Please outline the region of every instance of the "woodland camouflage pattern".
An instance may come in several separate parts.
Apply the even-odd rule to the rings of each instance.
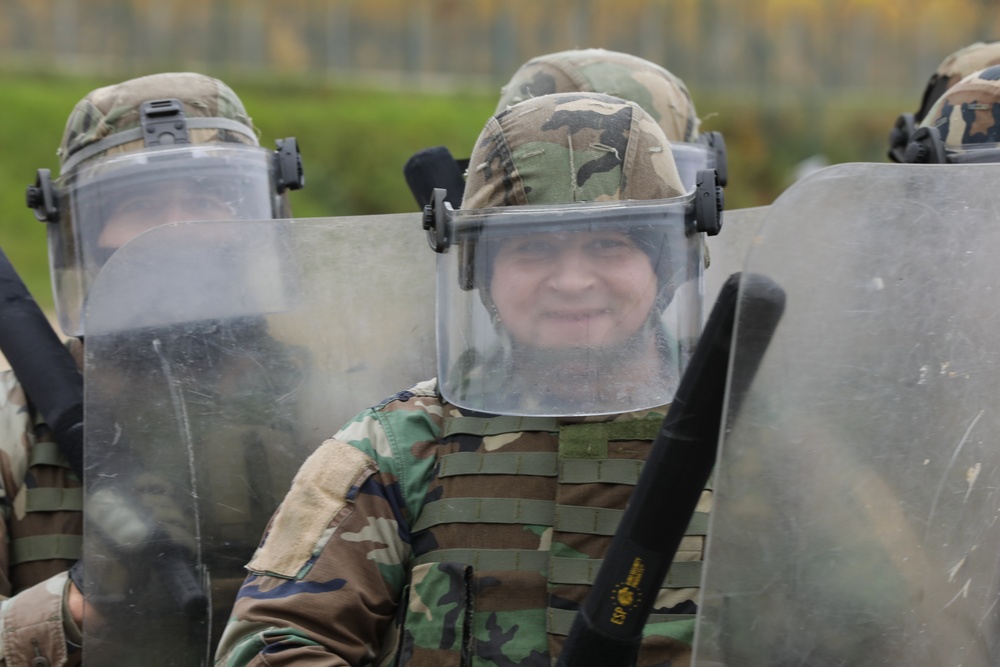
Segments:
[[[967,145],[1000,142],[1000,64],[969,75],[953,86],[934,104],[923,125],[937,127],[946,148],[956,151]]]
[[[612,97],[590,93],[563,93],[530,99],[501,111],[489,120],[477,141],[470,163],[463,203],[465,209],[626,199],[646,200],[671,198],[683,195],[683,187],[663,132],[651,117],[636,104]]]
[[[931,106],[939,99],[942,94],[963,79],[975,72],[1000,63],[1000,40],[989,42],[977,42],[962,48],[946,57],[939,66],[928,82],[920,109],[914,117],[917,122],[924,122],[929,115]]]
[[[559,52],[534,58],[520,67],[502,90],[496,112],[528,99],[548,94],[571,92],[589,92],[602,93],[637,103],[658,122],[669,140],[677,142],[695,142],[698,137],[699,120],[691,97],[683,81],[664,68],[644,59],[628,54],[600,49],[585,49]]]
[[[207,128],[190,130],[192,143],[231,142],[257,145],[256,130],[240,99],[232,89],[219,80],[198,73],[162,73],[142,77],[94,90],[78,102],[68,118],[61,144],[57,152],[61,166],[76,152],[113,134],[140,126],[139,108],[143,102],[156,99],[175,98],[181,100],[186,118],[224,118],[247,125],[247,133],[243,134],[229,130]],[[143,140],[136,140],[102,151],[94,158],[143,148]]]
[[[468,414],[443,400],[433,379],[404,391],[361,414],[325,443],[302,466],[254,556],[217,653],[217,666],[288,665],[329,657],[328,664],[394,664],[414,666],[549,666],[560,650],[576,609],[586,596],[666,409],[594,418],[527,418]],[[663,131],[638,106],[596,94],[563,94],[528,100],[498,114],[483,132],[473,154],[465,201],[477,207],[675,196],[682,191]],[[638,665],[688,665],[711,492],[706,489],[648,626]]]

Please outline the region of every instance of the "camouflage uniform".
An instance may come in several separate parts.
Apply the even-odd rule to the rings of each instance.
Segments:
[[[921,126],[936,128],[947,150],[961,150],[963,146],[975,144],[994,144],[1000,142],[1000,65],[996,65],[966,76],[950,88],[931,108]]]
[[[601,49],[585,49],[559,52],[536,57],[521,66],[503,88],[496,110],[500,112],[509,106],[530,98],[547,94],[573,92],[593,92],[606,94],[636,103],[658,123],[670,142],[695,142],[699,135],[699,122],[690,93],[681,79],[662,67],[644,59],[629,54]]]
[[[82,634],[65,608],[68,583],[67,569],[81,556],[83,499],[81,483],[50,436],[49,430],[26,399],[23,390],[11,371],[0,372],[0,474],[3,520],[0,526],[3,547],[0,551],[0,595],[7,596],[0,604],[0,665],[60,665],[80,663]],[[207,128],[191,129],[191,142],[233,141],[256,146],[256,132],[239,99],[224,83],[199,74],[180,73],[148,76],[93,91],[77,104],[68,120],[58,153],[63,172],[71,171],[70,160],[84,161],[143,147],[142,136],[96,152],[92,146],[108,136],[139,127],[138,107],[144,100],[173,97],[184,100],[187,117],[222,117],[246,125],[246,132]],[[67,344],[82,367],[82,340],[72,338]]]
[[[324,664],[477,665],[548,665],[559,652],[575,611],[588,592],[666,408],[599,418],[513,417],[470,413],[444,401],[434,379],[402,392],[364,412],[326,442],[303,464],[253,559],[217,655],[217,665],[285,665],[313,659]],[[508,108],[489,121],[474,149],[465,201],[472,207],[674,197],[682,190],[663,130],[639,106],[600,94],[547,95]],[[688,664],[710,492],[706,491],[647,629],[639,665]]]

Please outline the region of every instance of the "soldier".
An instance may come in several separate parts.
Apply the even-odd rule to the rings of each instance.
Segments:
[[[47,225],[52,279],[58,319],[76,358],[81,364],[85,328],[82,314],[88,290],[98,271],[116,249],[142,231],[169,222],[220,219],[254,219],[278,217],[287,211],[286,190],[301,187],[301,168],[295,139],[284,140],[276,154],[259,146],[257,131],[236,94],[221,81],[196,73],[168,73],[142,77],[93,91],[77,104],[69,117],[59,150],[60,176],[52,182],[48,170],[39,170],[37,183],[28,189],[28,204]],[[0,656],[12,664],[60,665],[80,662],[84,606],[78,567],[72,582],[67,570],[81,557],[82,499],[80,472],[69,468],[75,454],[61,450],[12,372],[0,373],[0,441],[4,506],[2,525],[4,549],[0,550],[0,593],[7,597],[0,606]],[[148,486],[139,481],[133,489],[150,512],[168,523],[177,510],[154,479]]]
[[[721,186],[727,183],[727,166],[724,140],[719,132],[699,133],[700,122],[689,91],[681,79],[657,64],[629,54],[601,49],[582,49],[558,52],[536,57],[523,64],[502,89],[495,113],[526,99],[552,93],[591,92],[606,94],[636,103],[657,122],[670,142],[676,165],[686,188],[693,189],[698,170],[715,168]],[[405,171],[419,203],[426,204],[427,184],[446,188],[456,206],[461,204],[462,171],[468,167],[468,160],[458,160],[458,169],[451,164],[451,154],[441,147],[421,151],[412,158]],[[426,169],[426,178],[418,178],[420,168]]]
[[[908,163],[976,163],[1000,161],[1000,153],[997,149],[1000,142],[1000,64],[969,74],[945,92],[931,108],[918,129],[914,133],[904,155],[904,161]]]
[[[436,208],[428,235],[438,252],[438,378],[407,389],[361,413],[304,463],[253,558],[216,657],[217,665],[290,665],[311,659],[328,664],[492,664],[549,665],[559,653],[576,610],[586,595],[689,354],[691,324],[701,322],[698,291],[678,288],[701,277],[703,244],[692,219],[693,195],[686,196],[663,129],[636,104],[589,92],[532,97],[491,117],[475,146],[462,211]],[[676,560],[686,562],[659,592],[639,661],[642,666],[689,660],[709,493],[705,492]]]
[[[935,104],[944,93],[962,79],[974,72],[1000,63],[1000,41],[974,43],[962,48],[946,57],[929,80],[924,92],[920,107],[915,114],[904,113],[898,117],[889,137],[890,148],[888,155],[894,162],[905,162],[904,154],[909,141],[919,125],[923,124]]]

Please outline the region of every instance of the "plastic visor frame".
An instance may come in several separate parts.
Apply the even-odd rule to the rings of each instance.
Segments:
[[[658,200],[621,200],[551,205],[533,205],[502,207],[487,209],[465,209],[455,210],[445,198],[445,189],[437,188],[423,215],[423,225],[430,247],[437,252],[444,252],[458,239],[481,233],[486,223],[494,221],[515,233],[546,231],[563,228],[575,222],[593,224],[595,218],[614,217],[636,223],[642,218],[652,223],[665,218],[667,212],[683,207],[686,235],[705,230],[697,218],[695,206],[696,193],[692,192],[673,198]]]

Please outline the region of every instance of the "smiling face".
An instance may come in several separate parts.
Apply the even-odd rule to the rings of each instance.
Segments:
[[[619,230],[564,233],[539,233],[507,238],[497,242],[489,292],[501,324],[517,343],[545,349],[599,348],[622,343],[638,332],[647,321],[656,299],[657,279],[649,257],[630,236]]]

